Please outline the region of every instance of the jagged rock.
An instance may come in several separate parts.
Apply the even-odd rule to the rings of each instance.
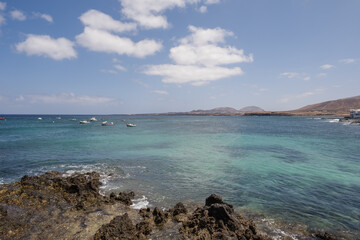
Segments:
[[[223,202],[220,196],[213,194],[206,199],[205,206],[196,209],[186,222],[185,221],[179,231],[181,232],[184,238],[197,239],[248,239],[259,240],[266,239],[264,236],[257,235],[256,228],[253,222],[244,220],[241,216],[235,213],[232,206]]]
[[[144,219],[150,219],[152,215],[151,210],[150,208],[143,208],[139,210],[139,215]]]
[[[118,196],[115,197],[115,200],[124,203],[124,204],[129,206],[133,204],[131,200],[133,197],[134,199],[135,193],[133,192],[127,192],[129,193],[124,192],[120,192]]]
[[[336,240],[338,239],[334,236],[326,232],[317,232],[319,233],[315,233],[314,235],[317,239],[324,240]]]
[[[146,221],[143,221],[139,223],[136,226],[136,228],[140,235],[141,234],[142,234],[146,236],[151,234],[152,230],[152,227],[150,223]]]
[[[159,209],[156,206],[155,209],[153,211],[153,217],[155,224],[160,225],[166,222],[166,217],[163,211]]]
[[[115,217],[109,224],[104,225],[98,230],[94,236],[94,240],[107,240],[126,239],[130,240],[134,239],[135,240],[140,239],[138,238],[136,229],[132,222],[127,213],[123,214],[125,215]]]
[[[180,202],[176,204],[172,210],[171,208],[172,216],[174,217],[180,214],[187,214],[187,210],[183,204],[183,203]]]

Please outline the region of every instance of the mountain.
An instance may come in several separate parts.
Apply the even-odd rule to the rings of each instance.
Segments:
[[[245,112],[243,113],[248,112],[264,112],[264,109],[261,108],[256,106],[248,106],[243,108],[242,108],[238,111],[241,112]]]
[[[348,113],[350,109],[360,109],[360,96],[356,96],[354,97],[346,98],[319,103],[306,106],[296,110],[293,111],[297,112],[329,112],[344,113]]]
[[[238,111],[236,109],[228,107],[220,107],[216,108],[208,110],[204,110],[198,109],[200,110],[194,110],[189,113],[194,114],[229,114],[238,113]]]

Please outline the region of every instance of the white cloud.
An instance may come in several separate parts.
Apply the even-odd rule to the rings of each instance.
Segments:
[[[285,73],[281,73],[280,76],[285,77],[289,79],[298,78],[300,74],[296,72],[283,72]]]
[[[327,73],[321,73],[317,74],[317,77],[326,77],[327,75]]]
[[[89,27],[85,27],[84,32],[75,37],[78,44],[92,51],[101,52],[111,53],[115,53],[120,55],[127,54],[125,55],[141,58],[151,55],[158,51],[162,48],[162,44],[154,40],[147,39],[134,43],[131,39],[117,36],[106,31],[95,29]]]
[[[168,28],[169,24],[166,17],[161,14],[166,10],[171,9],[177,7],[184,8],[188,4],[192,4],[201,2],[201,0],[155,0],[157,1],[151,0],[119,0],[122,6],[122,13],[128,18],[133,20],[142,26],[146,28]]]
[[[50,23],[53,23],[53,19],[51,15],[47,14],[39,13],[34,13],[33,15],[38,18],[41,18],[45,20]]]
[[[136,29],[136,24],[134,23],[123,23],[119,21],[115,20],[110,16],[99,11],[95,10],[92,9],[81,15],[79,19],[84,25],[93,29],[103,30],[105,31],[114,32],[121,33],[119,32],[131,31]]]
[[[215,66],[209,67],[205,67],[193,65],[177,65],[166,64],[162,65],[153,65],[148,67],[144,73],[150,75],[158,75],[163,77],[163,83],[174,83],[178,84],[191,83],[192,85],[199,86],[204,85],[211,81],[215,81],[220,79],[237,75],[242,75],[243,71],[238,67],[232,68],[228,68]]]
[[[155,90],[151,92],[161,95],[168,95],[170,94],[166,91],[160,90]]]
[[[18,10],[14,10],[10,12],[10,17],[11,15],[12,19],[22,21],[26,20],[26,16],[25,15],[22,11]]]
[[[216,4],[220,3],[220,0],[206,0],[205,3],[206,4],[210,5],[211,4]]]
[[[114,69],[115,68],[118,70],[123,71],[127,71],[127,69],[123,66],[119,64],[115,64],[117,65],[114,65]]]
[[[341,59],[340,62],[346,64],[354,63],[356,60],[352,58],[348,58],[346,59]]]
[[[2,11],[6,9],[6,2],[0,2],[0,10]]]
[[[335,66],[330,64],[327,64],[320,66],[321,69],[326,70],[333,68],[335,68]]]
[[[24,42],[18,43],[16,46],[16,50],[19,52],[24,52],[28,55],[35,55],[47,57],[51,58],[55,60],[59,60],[75,58],[77,57],[77,54],[73,47],[74,43],[67,39],[63,38],[54,39],[47,35],[37,35],[29,34]]]
[[[218,80],[224,78],[244,74],[240,67],[227,68],[220,65],[223,65],[253,61],[253,55],[246,56],[242,50],[227,46],[220,46],[219,44],[225,42],[225,36],[233,36],[233,33],[220,28],[210,29],[206,29],[189,26],[190,35],[180,40],[179,45],[171,49],[169,56],[176,64],[172,64],[152,65],[148,66],[144,73],[150,75],[158,75],[163,77],[163,82],[168,83],[175,83],[179,84],[188,83],[198,86],[203,85],[209,82]]]
[[[202,13],[206,13],[207,11],[207,6],[204,5],[202,6],[197,10]]]
[[[312,78],[308,76],[306,76],[306,78],[305,76],[303,80],[306,81],[308,81]]]
[[[49,104],[69,104],[74,105],[72,104],[79,105],[96,105],[110,103],[116,101],[116,99],[114,98],[103,97],[83,96],[77,96],[73,93],[60,93],[62,94],[42,95],[22,95],[17,99],[21,99],[18,101],[28,102],[32,104],[40,103]]]

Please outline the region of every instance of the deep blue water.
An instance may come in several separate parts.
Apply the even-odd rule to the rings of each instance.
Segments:
[[[25,174],[35,175],[50,170],[65,171],[69,173],[76,171],[97,171],[102,173],[104,185],[103,193],[130,189],[136,191],[140,196],[144,195],[150,204],[169,207],[179,201],[191,200],[201,202],[212,193],[221,194],[225,200],[237,207],[262,214],[273,219],[289,223],[306,225],[310,228],[322,229],[334,231],[348,231],[357,235],[360,231],[360,126],[352,125],[344,125],[333,120],[308,117],[250,117],[208,116],[95,116],[100,121],[80,126],[78,121],[88,119],[93,116],[61,116],[61,120],[53,116],[41,116],[44,120],[37,120],[38,116],[13,116],[5,116],[7,121],[0,121],[0,183],[7,183],[17,180]],[[122,119],[137,124],[136,128],[127,128]],[[114,126],[100,126],[103,120],[114,121]],[[70,121],[75,117],[77,121]]]

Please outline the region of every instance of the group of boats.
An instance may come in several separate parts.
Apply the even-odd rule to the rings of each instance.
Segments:
[[[94,117],[90,118],[89,120],[85,120],[79,121],[79,124],[89,124],[90,122],[94,122],[98,120]],[[114,123],[112,122],[104,121],[100,124],[103,126],[114,126]],[[136,127],[136,125],[132,123],[126,123],[126,126],[129,127]],[[126,121],[124,120],[123,120],[124,122]]]

